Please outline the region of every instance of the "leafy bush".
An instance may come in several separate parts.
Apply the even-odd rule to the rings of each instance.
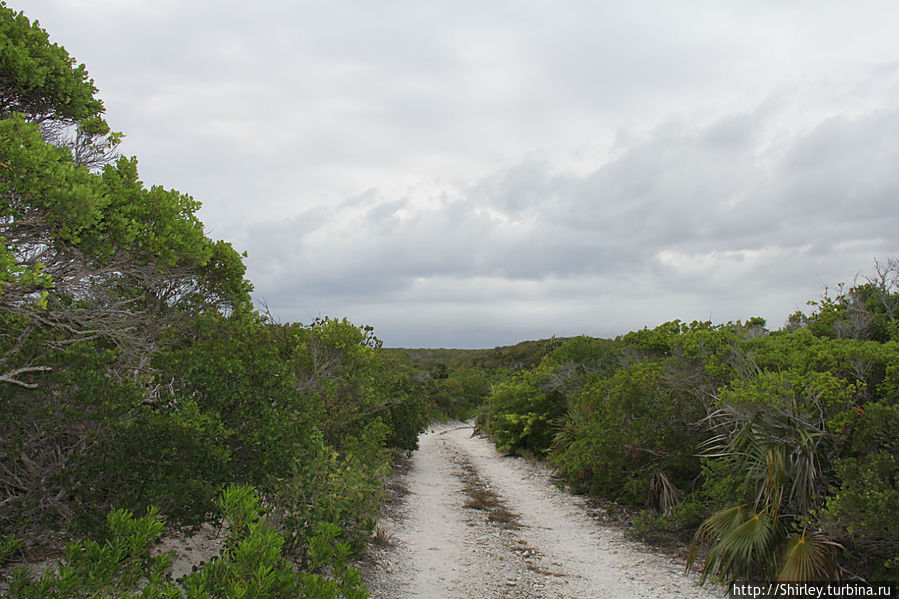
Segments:
[[[215,499],[228,476],[229,449],[225,443],[227,433],[216,417],[200,413],[196,403],[182,400],[177,410],[156,412],[144,410],[131,419],[109,425],[62,475],[75,500],[74,508],[82,526],[95,531],[99,525],[98,515],[114,504],[135,512],[144,510],[148,505],[156,505],[171,523],[177,525],[199,525],[215,510]]]
[[[418,437],[430,421],[428,415],[430,410],[423,393],[414,393],[412,394],[403,394],[388,407],[388,412],[384,420],[389,423],[389,433],[385,440],[386,446],[400,450],[412,451],[418,448]]]
[[[442,378],[433,379],[430,395],[431,400],[436,410],[436,419],[465,419],[473,416],[481,405],[491,392],[492,385],[490,378],[483,370],[475,368],[460,368],[447,374]]]
[[[493,436],[500,450],[515,453],[525,451],[538,455],[547,454],[568,408],[570,396],[587,381],[593,380],[614,370],[621,355],[611,342],[583,337],[576,337],[567,340],[545,356],[534,369],[517,373],[509,380],[494,385],[492,391],[478,416],[478,424]]]
[[[899,562],[895,559],[895,549],[899,544],[899,525],[893,515],[899,510],[899,444],[895,433],[899,424],[899,404],[870,403],[855,411],[847,422],[847,429],[853,432],[852,441],[843,456],[835,461],[835,482],[827,501],[825,515],[847,549],[848,561],[853,567],[872,572],[878,579],[899,581]]]
[[[187,598],[218,598],[245,597],[263,599],[292,599],[298,597],[314,599],[362,599],[368,596],[358,572],[349,566],[350,552],[348,544],[337,542],[339,528],[332,524],[319,525],[314,536],[310,538],[310,561],[308,570],[296,571],[282,555],[284,540],[269,520],[263,518],[259,502],[251,487],[242,486],[228,488],[222,495],[221,508],[226,520],[231,524],[222,556],[213,560],[181,581]]]
[[[680,493],[699,473],[699,462],[692,449],[701,438],[694,424],[702,408],[666,388],[664,381],[664,371],[659,363],[642,362],[621,369],[609,378],[596,380],[573,397],[569,412],[555,441],[551,458],[567,481],[577,489],[633,505],[653,505],[665,511],[675,504]]]
[[[171,556],[164,553],[151,558],[150,550],[163,532],[164,524],[158,518],[158,509],[149,508],[145,517],[136,518],[127,510],[121,509],[111,512],[107,518],[109,538],[105,542],[87,541],[69,544],[57,572],[48,567],[38,578],[32,578],[23,566],[15,572],[10,587],[10,597],[14,599],[43,599],[50,596],[70,599],[119,596],[123,597],[170,598],[181,596],[174,585],[163,580],[171,566]]]
[[[388,474],[387,453],[381,445],[387,427],[382,424],[374,423],[361,430],[359,438],[347,453],[342,454],[329,447],[320,436],[294,462],[289,476],[279,481],[270,498],[273,505],[273,518],[287,538],[286,552],[303,565],[309,562],[309,541],[319,526],[324,524],[337,526],[341,532],[341,538],[356,554],[360,553],[374,528],[379,512],[383,482]]]
[[[300,597],[312,599],[362,599],[368,595],[357,571],[349,566],[350,552],[348,545],[337,541],[339,528],[334,525],[321,525],[310,541],[310,571],[296,571],[282,555],[283,538],[263,515],[259,500],[251,487],[237,486],[225,489],[218,504],[229,526],[223,553],[180,581],[180,588],[170,580],[171,554],[164,553],[153,556],[151,551],[165,528],[156,508],[149,508],[145,517],[136,518],[124,508],[114,511],[107,517],[108,539],[102,542],[84,541],[70,544],[57,572],[49,568],[36,578],[31,577],[24,566],[15,572],[10,588],[11,599],[42,599],[49,596],[71,599],[102,597],[129,597],[149,599],[206,599],[242,597],[258,599],[294,599]]]
[[[108,419],[123,418],[129,408],[140,403],[140,391],[133,384],[106,376],[107,369],[114,360],[114,352],[102,343],[94,342],[66,347],[47,362],[53,370],[42,377],[40,388],[30,389],[0,383],[0,412],[6,415],[0,435],[0,528],[22,538],[25,552],[40,545],[46,548],[54,542],[52,531],[61,531],[70,523],[72,514],[72,490],[60,475],[92,444]],[[33,340],[40,346],[43,335]]]
[[[499,450],[507,452],[518,453],[525,451],[540,455],[546,453],[554,433],[554,421],[564,413],[564,398],[557,393],[544,393],[535,386],[532,380],[525,377],[516,380],[500,384],[495,387],[478,420],[479,424],[490,432]]]

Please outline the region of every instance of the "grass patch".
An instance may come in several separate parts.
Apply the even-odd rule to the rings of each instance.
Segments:
[[[392,547],[396,544],[393,537],[382,525],[377,525],[370,540],[370,545],[381,548],[387,548]]]
[[[485,512],[487,520],[505,529],[521,529],[520,516],[508,508],[504,500],[488,488],[472,463],[468,460],[457,456],[454,461],[462,470],[461,477],[465,485],[462,489],[468,497],[462,507]]]

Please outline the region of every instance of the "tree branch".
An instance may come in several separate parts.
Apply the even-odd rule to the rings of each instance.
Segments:
[[[42,366],[33,366],[29,367],[22,367],[0,375],[0,382],[4,382],[17,385],[29,389],[34,389],[38,387],[38,384],[27,383],[16,378],[19,375],[32,372],[45,372],[52,371],[52,367]]]

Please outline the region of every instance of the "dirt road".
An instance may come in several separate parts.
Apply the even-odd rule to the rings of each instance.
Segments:
[[[472,425],[458,423],[433,428],[420,438],[420,449],[414,454],[407,471],[393,481],[403,495],[388,510],[381,523],[383,546],[374,550],[363,571],[373,597],[388,599],[411,597],[446,598],[655,598],[675,597],[721,598],[721,590],[697,587],[695,577],[684,576],[682,564],[624,539],[620,528],[604,526],[590,516],[582,498],[573,497],[552,485],[547,469],[520,459],[500,456],[487,440],[473,435]]]

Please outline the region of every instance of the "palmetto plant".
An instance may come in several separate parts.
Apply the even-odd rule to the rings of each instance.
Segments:
[[[774,567],[774,545],[779,531],[776,530],[778,522],[765,510],[756,512],[744,505],[740,505],[719,511],[710,517],[697,529],[687,560],[687,569],[691,568],[698,555],[701,546],[710,545],[701,574],[701,583],[705,582],[709,575],[733,580],[750,578],[759,572],[771,571]]]
[[[707,550],[701,572],[702,583],[710,576],[730,581],[754,577],[794,581],[835,579],[839,573],[834,549],[838,546],[816,531],[808,532],[801,524],[818,505],[828,484],[827,475],[832,439],[825,429],[822,415],[802,413],[794,402],[787,406],[754,404],[750,407],[730,405],[711,413],[707,419],[716,435],[705,444],[704,457],[726,460],[732,472],[743,473],[742,487],[746,492],[745,503],[724,509],[712,515],[697,530],[687,558],[687,569],[693,568],[702,548]]]

